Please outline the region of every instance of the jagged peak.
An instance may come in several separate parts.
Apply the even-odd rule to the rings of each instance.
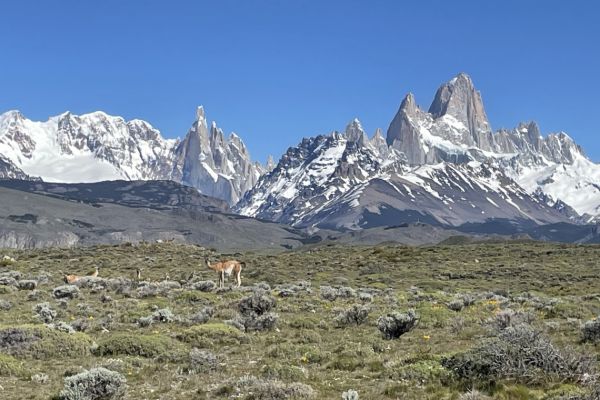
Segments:
[[[473,87],[473,83],[471,78],[468,74],[464,72],[460,72],[446,84],[451,85],[455,85],[460,81],[461,81],[465,82],[468,86]]]
[[[346,127],[345,131],[345,135],[348,141],[355,142],[363,145],[369,140],[358,118],[354,118]]]
[[[205,120],[205,114],[204,107],[201,105],[197,107],[196,114],[196,120]]]
[[[412,113],[416,111],[418,107],[414,96],[412,92],[409,92],[404,98],[401,103],[400,108],[400,110],[403,110],[408,113]]]
[[[0,115],[0,122],[2,122],[12,120],[20,120],[24,119],[24,117],[22,113],[18,110],[8,110]]]

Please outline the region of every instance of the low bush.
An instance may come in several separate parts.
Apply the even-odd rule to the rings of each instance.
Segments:
[[[192,323],[201,324],[208,322],[210,318],[214,315],[214,309],[211,307],[204,307],[203,309],[194,314],[189,318]]]
[[[13,306],[13,304],[9,301],[4,299],[0,299],[0,310],[5,311],[9,311]]]
[[[208,350],[195,348],[190,351],[189,356],[189,363],[188,372],[193,373],[205,373],[217,370],[219,366],[219,361],[216,355]]]
[[[223,385],[217,390],[217,394],[238,393],[244,394],[244,399],[251,400],[308,400],[317,398],[317,394],[311,386],[296,382],[287,384],[278,380],[262,379],[251,376],[246,376],[233,380],[231,380]]]
[[[351,326],[355,326],[360,325],[366,322],[369,316],[370,308],[366,306],[359,304],[353,304],[350,308],[343,310],[339,311],[334,320],[335,324],[339,327]]]
[[[38,282],[35,280],[18,280],[17,285],[18,289],[23,290],[35,290],[37,287]]]
[[[57,299],[71,299],[76,298],[79,296],[79,292],[80,292],[78,287],[74,285],[64,285],[54,288],[53,292],[53,296]]]
[[[342,400],[359,400],[359,395],[357,391],[351,389],[342,393]]]
[[[584,342],[592,342],[594,343],[600,341],[600,318],[594,318],[594,319],[586,321],[581,327],[582,338]]]
[[[127,382],[123,375],[117,372],[106,369],[102,367],[99,367],[65,378],[64,383],[64,387],[57,398],[61,400],[114,400],[121,399],[125,396],[127,389]]]
[[[208,281],[199,281],[192,284],[191,287],[192,289],[204,292],[211,292],[215,290],[217,286],[215,282],[211,280],[206,280]]]
[[[378,328],[386,340],[395,339],[415,328],[419,321],[419,317],[414,310],[409,310],[405,313],[395,312],[391,313],[386,316],[382,316],[378,319],[377,324]]]
[[[53,321],[57,316],[57,312],[51,308],[50,304],[46,302],[37,304],[33,307],[33,311],[35,312],[37,317],[44,323],[49,323]]]
[[[194,347],[201,348],[211,348],[224,345],[236,345],[245,340],[243,333],[235,327],[221,323],[208,323],[205,324],[193,326],[178,332],[175,336],[177,339]]]
[[[261,331],[273,329],[278,320],[278,315],[274,313],[270,312],[276,305],[276,300],[272,297],[265,294],[259,291],[254,293],[250,296],[244,298],[239,302],[238,307],[240,314],[227,322],[239,329],[247,332],[252,331]]]
[[[98,342],[98,347],[94,350],[94,354],[101,356],[127,355],[151,358],[166,359],[177,359],[181,357],[183,349],[181,344],[166,336],[158,335],[142,335],[135,333],[117,333],[112,335],[108,335]]]
[[[41,359],[66,358],[88,355],[93,343],[91,339],[86,335],[82,333],[68,333],[45,326],[29,326],[10,327],[0,329],[0,352],[12,355],[16,357],[21,357]]]
[[[500,379],[510,379],[522,383],[539,383],[549,381],[564,381],[577,382],[586,374],[593,374],[593,363],[591,359],[571,351],[563,351],[555,347],[548,338],[528,325],[521,324],[509,327],[500,332],[498,336],[483,342],[472,350],[444,359],[442,363],[447,368],[451,370],[461,379],[469,381],[488,382]]]

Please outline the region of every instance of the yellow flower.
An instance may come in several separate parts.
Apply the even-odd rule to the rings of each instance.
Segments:
[[[423,339],[426,341],[430,340],[430,335],[423,335]]]
[[[89,316],[88,318],[89,320],[93,320],[95,318],[93,316]]]
[[[70,316],[70,320],[75,320],[75,317],[74,316]]]

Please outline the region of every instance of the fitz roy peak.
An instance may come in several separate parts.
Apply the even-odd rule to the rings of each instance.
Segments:
[[[590,161],[568,135],[563,132],[542,137],[538,126],[533,122],[520,124],[516,129],[493,132],[485,111],[481,95],[475,88],[469,76],[461,73],[439,88],[428,111],[421,110],[412,94],[407,95],[389,126],[385,140],[379,129],[370,140],[357,120],[351,121],[345,132],[305,139],[297,146],[289,149],[272,171],[262,176],[254,188],[238,203],[237,210],[243,214],[303,226],[355,229],[419,221],[448,226],[504,220],[534,224],[593,221],[600,213],[600,166]]]
[[[133,180],[172,180],[198,188],[202,193],[223,199],[232,204],[236,203],[244,192],[251,188],[264,170],[259,163],[253,163],[242,140],[235,133],[226,139],[221,129],[213,122],[209,132],[203,108],[198,107],[197,118],[183,141],[163,138],[158,130],[145,121],[137,120],[126,121],[122,118],[98,112],[78,116],[67,112],[43,122],[35,122],[25,118],[19,111],[11,111],[0,115],[0,178],[37,179],[53,182],[89,182],[120,179]]]

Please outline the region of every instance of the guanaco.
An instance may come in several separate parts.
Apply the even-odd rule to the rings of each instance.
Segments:
[[[217,272],[219,277],[219,286],[220,288],[224,287],[225,278],[225,274],[230,276],[235,273],[236,286],[239,287],[241,286],[241,272],[243,267],[245,268],[246,264],[247,263],[235,260],[229,260],[217,262],[210,264],[208,256],[205,256],[204,260],[207,267]]]
[[[83,276],[81,276],[73,274],[66,274],[65,276],[64,274],[64,279],[65,283],[72,284],[80,280]],[[94,270],[94,271],[87,275],[88,276],[93,277],[97,277],[99,273],[99,268],[97,265]]]

